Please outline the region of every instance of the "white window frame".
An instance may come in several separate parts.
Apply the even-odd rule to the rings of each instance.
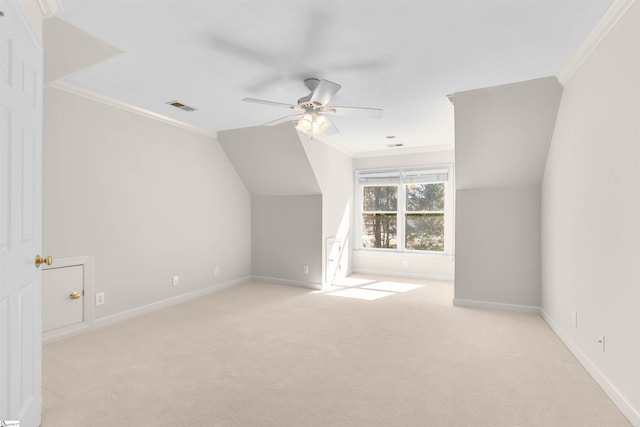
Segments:
[[[364,169],[355,171],[354,212],[355,216],[354,220],[355,250],[360,251],[433,255],[445,255],[449,256],[453,254],[454,197],[453,174],[453,165],[432,165],[420,167],[391,168],[381,169]],[[406,206],[406,185],[413,183],[444,183],[445,200],[444,217],[444,251],[410,250],[405,248]],[[363,187],[376,185],[383,186],[398,185],[397,234],[397,248],[368,248],[362,246]],[[364,179],[372,181],[368,183],[360,182]],[[420,178],[427,175],[428,179]]]

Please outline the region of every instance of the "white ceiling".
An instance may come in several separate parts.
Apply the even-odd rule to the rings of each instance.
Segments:
[[[446,95],[461,91],[555,75],[608,9],[613,0],[371,0],[367,1],[335,0],[63,0],[63,11],[57,16],[124,52],[63,79],[71,83],[203,129],[218,131],[259,125],[288,114],[290,110],[240,101],[246,96],[293,104],[308,92],[301,81],[310,76],[338,82],[343,86],[331,104],[384,108],[382,119],[343,117],[332,118],[342,133],[327,138],[355,154],[388,149],[387,144],[400,143],[410,149],[452,143],[451,111]],[[164,104],[175,99],[199,110],[187,113]]]

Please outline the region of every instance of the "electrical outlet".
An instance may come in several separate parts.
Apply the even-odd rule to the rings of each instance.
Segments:
[[[214,270],[214,274],[215,276],[219,276],[220,274],[220,267],[218,266],[216,266]]]
[[[303,274],[309,274],[309,266],[307,265],[303,265]]]
[[[174,275],[173,278],[173,284],[174,288],[175,286],[179,286],[179,277],[178,275]]]
[[[405,269],[409,267],[409,263],[408,260],[403,260],[402,265],[404,269],[405,267]]]
[[[96,306],[101,305],[103,305],[105,301],[105,296],[104,292],[100,292],[95,294],[95,304]]]

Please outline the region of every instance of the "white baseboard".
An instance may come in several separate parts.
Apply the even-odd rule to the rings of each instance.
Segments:
[[[475,308],[499,310],[540,315],[541,311],[540,307],[534,306],[492,302],[485,301],[454,298],[453,303],[454,306],[462,307]]]
[[[42,337],[42,343],[47,344],[75,335],[85,332],[91,329],[91,324],[86,323],[82,322],[77,324],[71,325],[48,331],[43,332]]]
[[[593,378],[633,426],[640,426],[640,411],[632,406],[597,366],[573,341],[568,335],[564,333],[548,314],[542,308],[541,316],[549,326]]]
[[[308,282],[298,281],[286,279],[276,278],[264,276],[252,276],[252,280],[254,281],[271,283],[305,288],[317,290],[322,290],[322,284],[320,283]]]
[[[250,276],[246,276],[227,282],[218,284],[163,300],[104,317],[94,320],[93,327],[103,327],[164,308],[168,307],[197,298],[226,289],[239,284],[244,283],[250,280]]]
[[[426,280],[441,281],[454,282],[454,275],[443,275],[429,274],[413,273],[405,272],[397,270],[383,270],[355,268],[353,273],[358,274],[372,275],[379,276],[391,277],[395,277]]]

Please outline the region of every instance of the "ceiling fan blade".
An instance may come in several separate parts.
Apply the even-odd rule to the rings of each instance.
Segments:
[[[322,134],[323,135],[329,136],[332,135],[339,133],[340,131],[336,125],[330,120],[327,118],[328,123],[329,123],[327,127]]]
[[[274,106],[283,107],[293,109],[297,107],[295,106],[290,104],[272,101],[258,99],[252,98],[243,98],[242,101],[254,103],[263,104]]]
[[[215,35],[209,39],[214,47],[245,59],[261,63],[261,64],[271,66],[278,59],[275,55],[270,55],[259,49],[256,49],[249,45],[245,45],[223,37],[218,35]]]
[[[354,116],[372,118],[380,118],[383,113],[383,109],[378,108],[362,107],[336,106],[328,108],[322,112],[332,114],[343,116]]]
[[[382,69],[386,68],[390,66],[389,61],[384,61],[377,59],[372,59],[366,60],[349,62],[341,63],[331,64],[331,69],[335,70],[348,71],[357,71],[364,70],[369,71]]]
[[[274,74],[267,77],[255,83],[250,86],[246,87],[246,91],[250,93],[258,93],[262,92],[266,88],[274,85],[284,80],[286,76],[279,74]]]
[[[315,104],[324,106],[328,104],[335,94],[339,91],[342,86],[339,84],[326,80],[320,80],[311,97],[309,100]]]
[[[292,115],[288,115],[262,124],[262,126],[272,126],[286,122],[295,120],[301,117],[301,114],[294,114]]]

